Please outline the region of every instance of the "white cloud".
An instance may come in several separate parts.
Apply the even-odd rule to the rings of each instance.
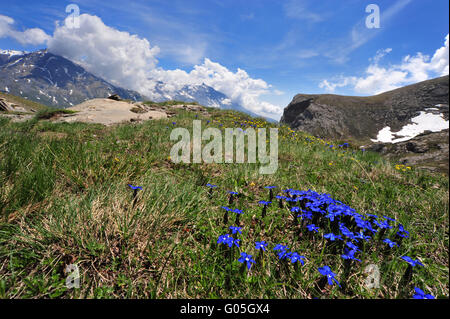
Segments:
[[[236,72],[232,72],[223,66],[206,58],[202,64],[194,66],[193,70],[189,72],[177,69],[175,70],[164,70],[159,68],[152,71],[152,77],[166,83],[165,88],[170,91],[175,91],[181,88],[185,85],[198,85],[205,84],[227,95],[233,102],[241,105],[248,110],[260,114],[272,117],[281,116],[282,108],[267,102],[263,102],[258,99],[261,95],[270,93],[271,86],[261,79],[254,79],[250,77],[246,71],[238,68]]]
[[[285,3],[284,8],[285,15],[289,18],[308,21],[313,22],[320,22],[324,20],[324,17],[321,15],[313,12],[308,9],[306,5],[305,0],[290,0]]]
[[[438,49],[432,57],[423,54],[419,52],[414,56],[409,55],[403,58],[400,64],[384,67],[379,65],[381,58],[393,50],[391,49],[379,50],[374,58],[370,59],[371,63],[366,70],[366,75],[362,77],[347,76],[343,76],[333,81],[323,80],[318,86],[329,92],[334,92],[336,88],[341,88],[351,86],[356,93],[363,94],[377,94],[404,86],[410,84],[415,83],[439,76],[443,76],[449,74],[449,35],[447,34],[444,46]]]
[[[155,68],[157,63],[156,56],[160,50],[157,46],[151,47],[148,41],[137,36],[106,26],[99,17],[86,14],[81,14],[80,19],[79,28],[70,28],[65,23],[62,25],[57,25],[52,38],[48,42],[48,47],[49,51],[55,54],[63,56],[78,63],[84,67],[89,71],[115,84],[136,90],[139,90],[146,81],[148,72]]]
[[[338,88],[345,87],[355,82],[356,78],[354,77],[340,77],[340,79],[335,81],[336,82],[331,82],[327,80],[324,80],[319,84],[319,88],[323,88],[324,89],[328,92],[330,93],[334,93],[337,87]]]
[[[373,58],[369,59],[369,61],[373,61],[373,63],[378,64],[383,57],[391,52],[392,52],[392,48],[388,48],[386,49],[382,49],[378,50],[376,54]]]
[[[441,75],[444,75],[449,74],[449,34],[447,34],[445,44],[444,46],[437,50],[432,58],[431,63],[432,70]]]
[[[273,91],[273,95],[274,94],[278,96],[284,95],[285,93],[286,92],[276,89]]]
[[[164,82],[164,89],[170,92],[174,92],[186,85],[198,85],[205,84],[227,95],[231,102],[239,104],[248,110],[258,114],[274,118],[280,117],[283,108],[258,99],[262,94],[271,94],[271,86],[261,79],[252,79],[246,71],[238,68],[235,73],[220,64],[205,58],[201,64],[195,65],[190,72],[178,69],[172,70],[165,70],[158,66],[157,56],[160,52],[159,47],[151,45],[146,39],[106,26],[99,17],[85,14],[80,17],[80,28],[76,29],[69,28],[65,25],[57,25],[52,38],[48,41],[48,48],[50,52],[63,56],[82,65],[87,70],[113,83],[139,92],[151,98],[158,98],[154,91],[155,85],[159,82]]]
[[[157,56],[160,52],[159,46],[151,46],[148,40],[113,28],[105,25],[99,17],[86,14],[80,15],[79,28],[71,28],[65,23],[61,24],[57,23],[53,36],[49,36],[39,29],[30,29],[20,32],[13,29],[14,19],[0,15],[0,37],[11,37],[23,44],[39,44],[47,42],[49,51],[55,54],[63,56],[81,65],[88,71],[114,84],[135,90],[151,98],[154,97],[154,89],[157,82],[163,82],[166,90],[173,92],[180,89],[186,85],[198,85],[205,84],[223,93],[229,97],[227,103],[238,103],[248,110],[258,114],[274,118],[280,117],[283,108],[259,99],[261,95],[268,94],[280,95],[281,91],[271,90],[271,86],[261,79],[252,79],[246,71],[238,68],[235,73],[220,64],[205,58],[201,64],[196,64],[190,72],[178,69],[174,70],[165,70],[158,66]],[[198,61],[203,54],[202,50],[198,51],[194,47],[190,50],[185,48],[186,60]]]
[[[4,15],[0,15],[0,38],[6,37],[10,37],[14,39],[23,45],[36,45],[43,44],[49,40],[50,36],[45,33],[42,29],[36,28],[27,29],[23,31],[19,31],[14,28],[14,19]]]

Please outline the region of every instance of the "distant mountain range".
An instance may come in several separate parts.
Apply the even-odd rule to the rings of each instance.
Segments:
[[[46,50],[42,50],[30,53],[26,52],[9,50],[0,50],[0,91],[4,92],[54,107],[69,107],[83,102],[89,99],[107,97],[115,93],[126,99],[140,101],[149,99],[137,92],[116,86],[101,78],[87,71],[81,66],[63,57],[52,54]],[[163,82],[157,82],[152,96],[157,96],[155,102],[174,100],[189,102],[195,101],[204,106],[235,110],[247,113],[253,116],[258,116],[233,102],[224,94],[204,84],[200,85],[187,85],[174,92],[166,90]]]
[[[36,51],[31,53],[12,51],[0,51],[0,90],[14,95],[35,101],[49,106],[60,107],[69,107],[80,103],[86,100],[98,97],[107,97],[115,92],[125,99],[138,100],[144,99],[139,93],[118,87],[88,72],[80,66],[62,57],[54,55],[46,50]]]
[[[224,109],[230,109],[246,113],[255,117],[260,117],[260,116],[244,108],[238,104],[234,103],[224,94],[203,83],[200,85],[186,85],[174,93],[164,90],[164,82],[158,82],[155,87],[155,95],[160,96],[160,98],[156,98],[154,102],[162,102],[168,100],[174,100],[188,102],[197,102],[204,106],[214,107]],[[266,119],[269,121],[274,121],[270,119]]]

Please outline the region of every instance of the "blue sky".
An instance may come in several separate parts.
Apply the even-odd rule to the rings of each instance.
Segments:
[[[37,27],[50,36],[55,32],[55,21],[63,21],[67,16],[65,9],[69,3],[78,4],[81,13],[99,17],[104,24],[111,28],[137,35],[141,39],[147,39],[151,47],[160,48],[152,56],[156,67],[166,70],[183,70],[188,73],[197,65],[201,65],[206,58],[236,75],[238,68],[244,70],[250,79],[262,79],[268,86],[264,88],[256,87],[253,97],[235,95],[235,100],[256,102],[252,98],[284,108],[296,93],[331,93],[351,95],[367,95],[448,73],[448,44],[445,52],[445,45],[449,22],[449,2],[445,0],[377,0],[365,1],[355,0],[335,1],[289,0],[284,1],[262,0],[221,0],[198,1],[183,0],[133,1],[125,2],[116,0],[102,1],[81,0],[77,1],[0,1],[0,15],[15,19],[9,26],[18,32]],[[0,49],[32,50],[45,47],[47,43],[20,43],[14,37],[0,33]],[[372,3],[379,6],[381,15],[380,29],[369,29],[365,26],[366,6]],[[225,83],[215,81],[215,85],[225,89]],[[440,48],[439,56],[434,57]]]

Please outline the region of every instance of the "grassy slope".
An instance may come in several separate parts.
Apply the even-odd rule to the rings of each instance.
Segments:
[[[96,298],[307,298],[323,296],[327,298],[394,298],[412,295],[412,284],[436,296],[448,296],[449,287],[448,262],[448,177],[419,171],[398,169],[375,154],[330,149],[324,143],[301,133],[292,133],[286,126],[280,129],[279,169],[275,175],[260,176],[257,164],[173,164],[168,158],[173,142],[168,139],[174,120],[177,126],[192,129],[194,114],[179,110],[176,118],[135,125],[127,125],[105,128],[99,125],[54,123],[36,120],[25,123],[10,123],[0,118],[0,281],[0,297],[7,298],[33,297]],[[354,208],[360,213],[373,213],[397,218],[412,235],[399,247],[383,255],[385,244],[367,245],[360,265],[352,266],[348,292],[336,287],[319,292],[316,285],[320,278],[317,268],[328,264],[342,283],[343,269],[342,258],[324,249],[324,240],[318,235],[308,240],[299,238],[288,210],[271,206],[268,210],[264,229],[254,220],[262,213],[257,201],[268,198],[266,185],[278,185],[276,193],[285,188],[309,189],[328,194]],[[244,210],[241,250],[256,255],[254,241],[267,240],[270,249],[249,276],[240,273],[237,250],[231,264],[216,243],[218,236],[229,232],[222,224],[223,211],[220,206],[228,205],[228,189],[243,194],[236,206]],[[284,243],[308,259],[295,273],[291,265],[289,274],[279,269],[280,264],[272,249],[276,243]],[[203,126],[218,127],[220,120],[224,127],[237,127],[242,121],[242,115],[229,111],[210,110],[211,118],[203,119]],[[402,291],[399,283],[407,264],[398,257],[404,255],[420,258],[425,267],[416,270],[411,284]],[[369,264],[379,265],[381,273],[381,289],[368,290],[364,288],[364,268]],[[70,290],[65,289],[65,264],[78,263],[82,276],[80,289]],[[132,192],[126,184],[142,185],[136,206],[132,207]],[[218,185],[210,199],[206,182]],[[233,225],[233,217],[227,226]]]

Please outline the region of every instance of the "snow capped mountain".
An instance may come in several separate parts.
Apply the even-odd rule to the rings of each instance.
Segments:
[[[57,107],[70,107],[89,99],[105,97],[115,93],[125,99],[136,100],[149,100],[137,92],[118,87],[93,74],[88,72],[82,67],[63,57],[52,54],[46,50],[42,50],[30,53],[20,51],[0,50],[0,91],[5,92],[38,102],[42,104]],[[196,102],[205,106],[226,109],[231,109],[247,113],[253,116],[258,116],[232,101],[226,95],[205,84],[199,85],[186,85],[180,89],[170,89],[162,82],[157,82],[151,95],[151,100],[158,102],[173,100],[188,102]]]
[[[186,85],[179,90],[173,92],[169,90],[165,89],[164,83],[158,82],[155,87],[155,92],[153,96],[156,96],[155,102],[160,102],[168,100],[175,100],[189,102],[193,102],[195,101],[203,105],[211,107],[220,108],[227,108],[231,103],[227,96],[211,87],[204,84],[200,85]]]
[[[114,93],[119,94],[122,98],[134,100],[142,100],[143,98],[139,93],[117,87],[94,75],[86,71],[80,66],[62,57],[54,55],[45,50],[41,50],[33,53],[13,54],[9,51],[2,50],[0,54],[0,90],[15,95],[47,105],[57,107],[69,107],[75,105],[92,98],[107,97]]]
[[[210,107],[225,109],[230,109],[246,113],[256,117],[260,117],[258,115],[231,101],[226,95],[203,83],[202,85],[184,85],[181,89],[174,91],[167,89],[164,83],[159,81],[155,86],[152,99],[155,102],[161,102],[169,100],[174,100],[188,102],[197,102],[202,105]]]

